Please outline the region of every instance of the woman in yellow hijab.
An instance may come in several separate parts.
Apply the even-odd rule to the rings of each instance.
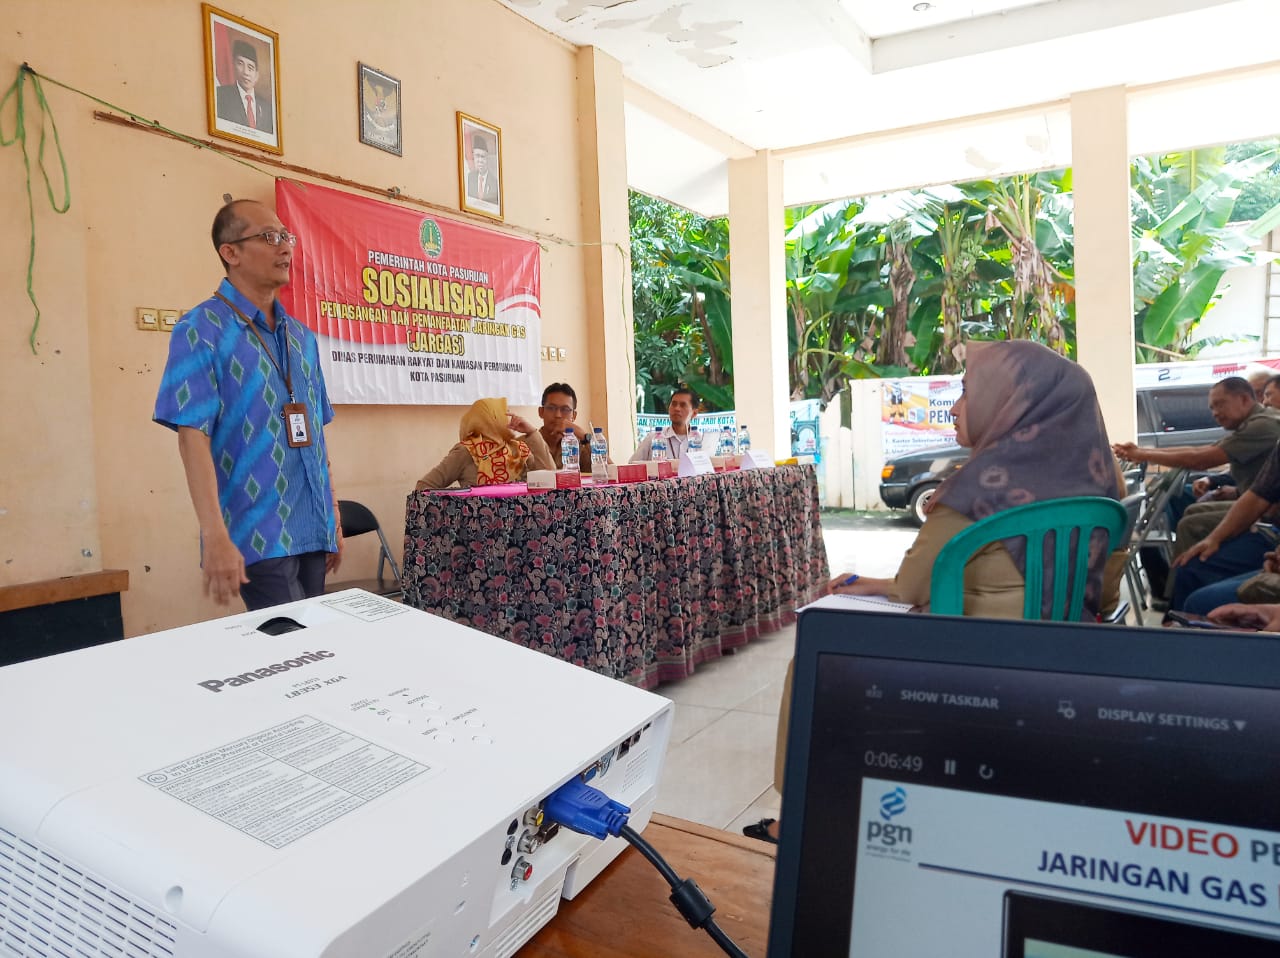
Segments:
[[[446,488],[456,482],[463,488],[518,482],[523,479],[527,468],[554,470],[555,466],[545,442],[537,429],[521,416],[508,412],[506,398],[485,398],[476,401],[461,418],[458,441],[441,462],[418,481],[416,490]]]

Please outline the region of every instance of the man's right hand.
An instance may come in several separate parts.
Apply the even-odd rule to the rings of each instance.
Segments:
[[[1207,477],[1202,477],[1195,480],[1192,484],[1192,492],[1195,497],[1199,497],[1210,491],[1211,485],[1211,480]]]
[[[1117,458],[1132,462],[1141,462],[1141,448],[1137,444],[1130,442],[1125,443],[1117,443],[1112,445],[1112,451]]]
[[[243,556],[225,532],[221,536],[215,535],[205,540],[203,557],[204,591],[206,596],[212,595],[218,604],[225,605],[238,595],[240,586],[248,583]]]
[[[1211,538],[1206,538],[1195,544],[1175,559],[1173,563],[1174,568],[1184,566],[1194,559],[1206,560],[1218,551],[1220,544]]]

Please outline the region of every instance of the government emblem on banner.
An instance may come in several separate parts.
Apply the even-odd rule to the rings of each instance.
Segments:
[[[419,236],[421,247],[427,256],[434,259],[440,257],[443,251],[443,238],[441,230],[435,220],[429,217],[424,219],[420,227]]]

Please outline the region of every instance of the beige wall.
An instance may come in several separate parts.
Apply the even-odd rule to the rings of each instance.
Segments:
[[[54,217],[37,180],[37,292],[44,314],[36,357],[25,345],[31,311],[25,295],[26,199],[18,150],[0,150],[0,253],[6,266],[0,280],[4,372],[0,382],[0,585],[109,568],[127,568],[132,584],[124,599],[126,631],[133,635],[209,618],[225,611],[200,596],[196,529],[173,434],[150,421],[169,336],[134,330],[135,306],[189,307],[209,295],[222,275],[207,235],[222,193],[271,200],[273,178],[169,139],[93,120],[95,103],[46,84],[71,175],[72,210]],[[332,0],[243,0],[234,12],[280,33],[283,160],[361,182],[399,187],[403,193],[457,208],[455,109],[502,127],[507,224],[565,238],[542,243],[543,342],[567,347],[566,361],[543,364],[543,378],[569,380],[584,398],[599,394],[588,369],[583,233],[575,51],[500,7],[476,0],[380,0],[376,7]],[[23,60],[46,75],[199,138],[206,138],[200,5],[196,0],[6,0],[0,43],[0,78],[6,86]],[[340,406],[328,432],[340,497],[362,500],[377,513],[398,553],[407,491],[455,440],[460,407]],[[403,82],[404,157],[398,158],[358,143],[356,61],[383,69]],[[346,575],[370,575],[375,553],[367,543],[352,543]]]

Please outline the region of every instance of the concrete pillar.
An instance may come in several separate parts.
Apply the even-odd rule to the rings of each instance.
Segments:
[[[591,372],[588,388],[590,415],[594,424],[605,428],[614,460],[624,462],[634,447],[635,371],[631,281],[629,258],[629,223],[623,85],[621,63],[593,47],[581,47],[577,55],[585,288],[588,323],[587,347]]]
[[[1136,437],[1131,231],[1129,196],[1130,164],[1127,142],[1127,101],[1123,86],[1078,93],[1071,96],[1074,200],[1077,340],[1079,361],[1093,377],[1111,441],[1130,441]]]
[[[749,425],[754,446],[769,450],[777,459],[790,455],[789,392],[781,161],[764,150],[752,157],[729,160],[729,219],[735,401],[738,422]]]

